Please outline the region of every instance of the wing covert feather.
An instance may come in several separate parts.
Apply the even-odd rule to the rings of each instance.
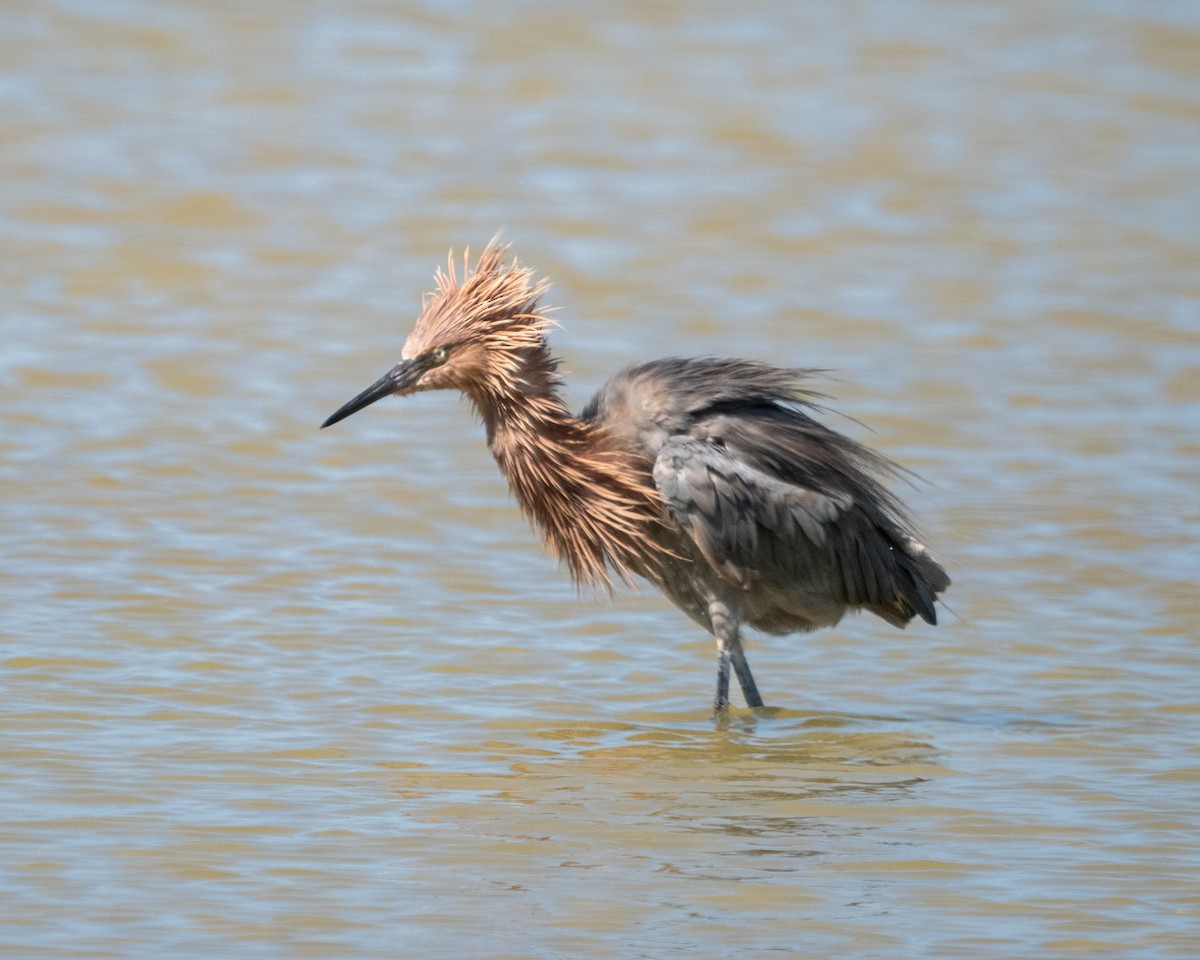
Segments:
[[[707,561],[727,578],[739,584],[763,581],[781,586],[793,582],[798,574],[820,570],[839,554],[830,540],[836,524],[854,505],[849,495],[827,495],[783,481],[734,458],[720,444],[675,436],[663,444],[653,470],[654,481],[673,516],[691,537]],[[844,568],[855,564],[839,564],[838,578],[856,575]],[[862,595],[862,585],[848,586],[847,594]]]

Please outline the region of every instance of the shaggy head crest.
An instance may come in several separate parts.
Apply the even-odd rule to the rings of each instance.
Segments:
[[[445,271],[439,268],[435,275],[436,290],[425,294],[423,309],[405,346],[405,356],[415,356],[435,346],[474,343],[494,350],[515,351],[538,347],[544,343],[542,331],[553,323],[546,311],[539,308],[539,300],[550,287],[547,279],[534,280],[533,270],[520,265],[515,257],[509,257],[509,246],[495,237],[487,245],[472,268],[469,259],[469,250],[464,251],[461,282],[458,277],[453,251],[449,254]]]

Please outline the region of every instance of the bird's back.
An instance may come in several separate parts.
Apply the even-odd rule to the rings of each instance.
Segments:
[[[619,445],[643,458],[673,522],[668,529],[668,550],[691,563],[664,554],[663,566],[650,574],[681,608],[703,624],[708,601],[715,596],[736,606],[745,622],[773,633],[807,630],[837,622],[847,609],[864,608],[901,627],[916,615],[935,623],[934,601],[950,580],[915,537],[900,502],[876,479],[901,473],[889,460],[818,422],[812,414],[819,411],[809,383],[815,371],[779,368],[751,361],[674,358],[631,367],[612,378],[585,409],[581,418],[603,428]]]

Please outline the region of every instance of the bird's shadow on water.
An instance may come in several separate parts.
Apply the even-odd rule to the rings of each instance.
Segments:
[[[692,789],[698,782],[748,798],[790,797],[913,789],[925,782],[958,775],[951,758],[962,745],[963,733],[973,740],[990,728],[1003,737],[1079,725],[1071,716],[1042,717],[979,711],[958,714],[809,710],[769,706],[757,708],[733,707],[717,715],[680,697],[678,703],[654,709],[617,707],[573,717],[562,700],[528,700],[524,710],[506,709],[465,725],[473,729],[467,737],[448,737],[456,743],[439,762],[426,755],[419,763],[395,763],[410,769],[405,777],[426,784],[460,784],[464,789],[490,791],[497,783],[512,784],[503,791],[537,792],[538,784],[566,781],[577,785],[599,779],[626,782],[631,789],[653,780],[665,791]],[[443,725],[452,718],[441,714]]]
[[[871,729],[906,727],[921,722],[909,717],[861,712],[841,712],[819,711],[770,706],[752,707],[732,707],[700,715],[693,711],[676,713],[644,711],[629,715],[627,719],[634,724],[660,725],[670,728],[683,727],[732,737],[753,736],[775,738],[841,730],[852,731]]]
[[[762,707],[732,708],[715,712],[708,718],[714,730],[727,732],[769,730],[771,724],[779,724],[789,728],[818,729],[822,728],[833,729],[857,726],[861,724],[877,724],[893,725],[906,722],[906,718],[860,713],[834,713],[797,710],[783,707],[761,706]]]
[[[452,833],[480,831],[500,842],[533,836],[581,846],[580,856],[601,857],[639,843],[642,855],[662,858],[662,869],[708,876],[714,872],[712,856],[725,855],[755,876],[765,869],[787,869],[823,850],[831,835],[863,829],[858,812],[913,801],[928,783],[957,774],[939,761],[938,752],[920,726],[891,717],[797,711],[782,708],[734,709],[714,724],[712,714],[697,710],[631,712],[620,717],[510,716],[488,722],[484,739],[429,762],[387,764],[387,777],[406,817],[407,828],[443,837],[449,823]],[[712,854],[692,857],[686,851],[706,850]]]
[[[775,774],[804,777],[806,770],[825,781],[845,776],[850,782],[888,780],[890,769],[897,781],[911,782],[946,772],[938,762],[938,750],[927,733],[903,718],[864,714],[835,714],[774,707],[730,709],[707,717],[693,713],[638,713],[628,716],[618,736],[583,755],[590,757],[619,754],[667,764],[699,762],[718,770],[724,768],[736,776],[747,767],[781,765]]]

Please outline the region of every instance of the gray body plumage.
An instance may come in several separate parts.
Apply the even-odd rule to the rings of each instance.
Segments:
[[[671,518],[660,535],[668,552],[691,562],[664,561],[642,571],[691,617],[715,635],[723,657],[727,652],[744,686],[754,684],[741,652],[738,624],[745,623],[769,633],[807,631],[837,623],[848,610],[865,609],[902,628],[915,616],[936,623],[935,599],[951,581],[916,538],[899,502],[876,478],[901,472],[889,460],[818,422],[811,414],[819,409],[806,383],[814,371],[778,368],[748,361],[708,359],[667,359],[631,367],[609,380],[580,416],[604,428],[644,460]]]

